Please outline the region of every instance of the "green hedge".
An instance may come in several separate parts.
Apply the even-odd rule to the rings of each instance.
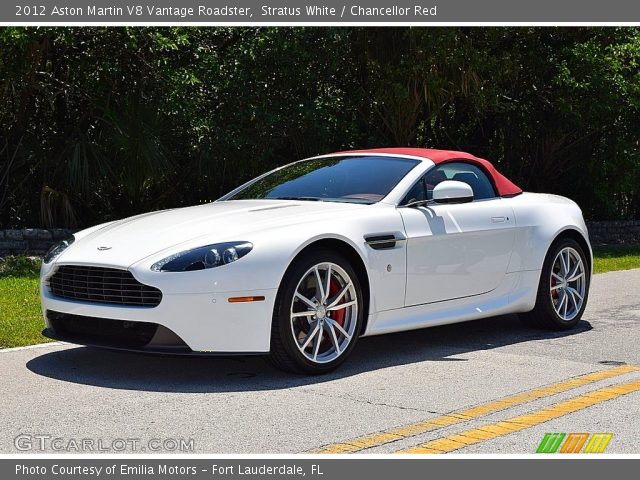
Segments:
[[[80,227],[149,210],[208,202],[258,173],[302,157],[346,148],[408,145],[467,150],[490,159],[525,189],[560,193],[577,200],[590,220],[640,218],[640,29],[634,28],[199,28],[46,28],[0,28],[0,225],[5,228],[43,226]]]

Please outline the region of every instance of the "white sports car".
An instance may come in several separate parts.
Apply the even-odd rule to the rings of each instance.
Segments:
[[[421,149],[388,149],[335,153],[302,160],[267,173],[239,187],[217,201],[204,205],[149,213],[89,228],[52,247],[44,259],[41,274],[41,297],[47,337],[80,344],[150,352],[225,354],[267,354],[280,369],[319,374],[335,368],[350,355],[359,337],[466,321],[507,313],[520,313],[539,326],[564,330],[577,324],[586,306],[592,267],[592,254],[581,210],[572,200],[553,195],[522,192],[487,161],[463,152]]]

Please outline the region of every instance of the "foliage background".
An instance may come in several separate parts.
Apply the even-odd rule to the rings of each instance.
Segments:
[[[409,145],[465,150],[489,159],[526,190],[561,193],[578,201],[588,219],[640,219],[640,28],[89,28],[0,28],[0,227],[38,226],[81,227],[149,210],[209,202],[258,173],[306,156],[342,149]]]

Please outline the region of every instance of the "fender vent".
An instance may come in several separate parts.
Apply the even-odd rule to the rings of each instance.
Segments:
[[[386,234],[382,235],[372,235],[364,237],[366,244],[375,250],[379,250],[390,249],[394,248],[399,240],[392,234]]]

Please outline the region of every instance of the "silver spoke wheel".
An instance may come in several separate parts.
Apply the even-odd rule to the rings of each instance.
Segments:
[[[298,350],[309,360],[315,363],[328,363],[339,357],[348,347],[356,330],[358,318],[358,303],[357,292],[352,280],[344,269],[335,263],[323,262],[313,266],[302,276],[296,287],[290,310],[290,327]]]
[[[586,289],[586,277],[585,266],[579,253],[573,247],[564,247],[556,256],[552,265],[550,277],[550,294],[553,307],[559,318],[565,321],[570,321],[576,317],[583,306]]]

